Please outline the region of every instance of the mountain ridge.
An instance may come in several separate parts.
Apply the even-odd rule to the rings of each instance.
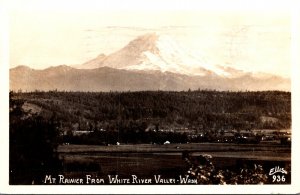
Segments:
[[[252,77],[251,74],[237,78],[224,78],[213,75],[203,76],[191,76],[169,72],[153,71],[126,70],[122,69],[117,69],[109,67],[102,67],[94,69],[78,69],[69,67],[62,71],[62,67],[52,68],[50,73],[48,69],[40,70],[30,69],[21,69],[18,67],[10,69],[10,90],[16,91],[20,89],[24,91],[31,91],[40,90],[45,91],[49,90],[72,91],[135,91],[156,90],[179,91],[183,90],[212,89],[223,91],[223,90],[242,91],[248,90],[252,91],[275,90],[290,91],[290,80],[278,77],[264,78],[260,79]]]

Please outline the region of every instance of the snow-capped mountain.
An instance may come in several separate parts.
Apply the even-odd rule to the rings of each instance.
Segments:
[[[25,66],[21,66],[10,69],[10,90],[16,91],[20,89],[28,91],[41,90],[89,91],[125,91],[129,90],[133,91],[148,90],[168,90],[173,91],[194,89],[235,90],[279,90],[290,91],[291,83],[290,79],[288,79],[264,73],[253,73],[235,69],[231,67],[218,65],[213,65],[208,63],[199,56],[183,48],[171,38],[167,36],[160,36],[156,34],[146,34],[135,39],[130,42],[123,48],[109,55],[100,54],[97,58],[91,60],[79,66],[73,67],[63,65],[54,67],[50,67],[43,70],[35,70]]]
[[[92,68],[104,67],[104,66],[121,69],[132,70],[141,70],[145,71],[154,70],[158,70],[162,72],[169,72],[195,76],[196,75],[200,76],[211,75],[216,75],[224,77],[234,77],[237,73],[240,74],[244,72],[233,69],[227,69],[218,65],[213,65],[206,62],[199,56],[194,55],[193,53],[184,48],[170,37],[165,35],[160,35],[153,33],[144,35],[140,36],[130,42],[123,48],[118,51],[107,56],[106,57],[103,53],[96,58],[81,65],[79,68],[89,69]]]

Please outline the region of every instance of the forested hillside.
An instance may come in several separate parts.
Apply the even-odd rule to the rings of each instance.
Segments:
[[[88,130],[92,131],[96,130],[115,131],[143,131],[151,129],[156,130],[180,129],[200,131],[217,130],[229,130],[234,129],[238,130],[265,129],[279,129],[290,128],[291,124],[291,96],[290,92],[273,91],[255,92],[224,92],[214,91],[199,90],[195,91],[170,92],[162,91],[120,92],[61,92],[55,91],[45,92],[13,93],[12,98],[24,101],[23,110],[46,117],[51,117],[55,116],[59,122],[60,128],[71,131],[76,130]]]

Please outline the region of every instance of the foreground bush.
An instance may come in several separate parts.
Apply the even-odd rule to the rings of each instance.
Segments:
[[[249,168],[239,168],[238,171],[216,169],[211,161],[212,156],[206,154],[195,157],[192,157],[185,153],[184,158],[185,162],[188,164],[189,168],[187,174],[192,178],[197,179],[197,184],[223,184],[221,185],[230,184],[264,184],[268,182],[268,178],[266,173],[261,165],[252,164],[254,165]]]

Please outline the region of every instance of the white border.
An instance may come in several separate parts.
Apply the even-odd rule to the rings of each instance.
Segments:
[[[266,185],[260,186],[256,185],[222,186],[183,185],[173,186],[157,186],[153,185],[145,186],[128,186],[124,185],[114,186],[40,186],[8,186],[8,101],[9,81],[8,77],[9,71],[9,9],[12,6],[24,6],[29,9],[35,9],[35,7],[26,6],[26,2],[45,3],[50,2],[45,0],[39,1],[35,0],[25,1],[6,1],[2,0],[0,3],[0,20],[1,24],[0,37],[1,50],[0,57],[1,62],[0,71],[1,84],[0,103],[0,118],[1,124],[0,149],[0,153],[2,157],[0,169],[1,170],[0,185],[0,193],[40,193],[47,194],[51,193],[98,194],[138,194],[144,193],[149,194],[157,193],[162,194],[180,194],[223,193],[227,194],[240,193],[247,193],[251,194],[264,193],[300,193],[300,179],[298,175],[300,172],[300,160],[296,156],[299,150],[299,134],[300,128],[299,121],[300,95],[299,91],[300,83],[299,74],[300,64],[299,60],[300,52],[300,16],[299,12],[300,8],[298,1],[288,1],[256,0],[252,1],[238,0],[215,0],[211,1],[205,0],[154,0],[150,1],[146,0],[99,0],[96,4],[101,2],[102,9],[107,9],[114,5],[123,10],[139,9],[143,8],[148,10],[167,9],[179,10],[184,9],[190,10],[199,8],[207,10],[259,10],[276,10],[291,11],[292,15],[292,52],[291,54],[292,62],[292,137],[293,141],[292,146],[292,185]],[[53,6],[65,5],[67,6],[73,3],[75,6],[71,9],[83,9],[80,7],[76,7],[76,1],[65,0],[49,4]],[[47,9],[54,9],[51,6]],[[158,2],[160,6],[157,6]]]

